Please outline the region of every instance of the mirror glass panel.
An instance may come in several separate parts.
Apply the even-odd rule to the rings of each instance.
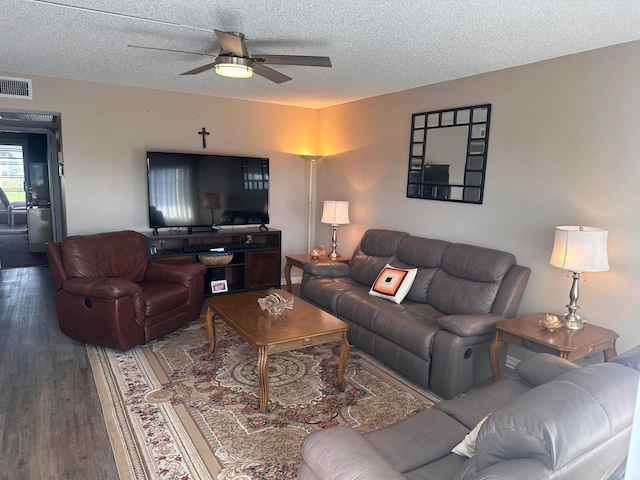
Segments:
[[[416,198],[482,204],[488,143],[491,104],[486,104],[429,112],[419,113],[412,115],[412,128],[407,189],[407,197]]]

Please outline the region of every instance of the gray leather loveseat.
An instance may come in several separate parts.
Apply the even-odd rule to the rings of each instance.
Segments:
[[[397,479],[448,480],[471,480],[494,479],[532,480],[623,479],[631,432],[640,364],[640,346],[605,363],[579,367],[569,361],[546,354],[537,354],[526,359],[515,367],[519,378],[508,378],[468,395],[445,401],[395,424],[363,435],[346,426],[331,427],[308,435],[302,444],[302,461],[297,480],[393,480]],[[489,413],[478,429],[476,441],[469,444],[476,448],[471,458],[450,452]]]
[[[515,316],[530,274],[530,269],[516,264],[516,258],[510,253],[481,247],[413,236],[403,232],[373,229],[366,232],[356,248],[349,265],[338,263],[310,263],[305,265],[300,294],[304,299],[335,315],[349,324],[349,339],[351,343],[417,384],[429,389],[444,398],[450,398],[490,378],[489,345],[496,321]],[[400,304],[370,295],[369,290],[387,264],[402,268],[418,267],[415,279],[405,299]]]

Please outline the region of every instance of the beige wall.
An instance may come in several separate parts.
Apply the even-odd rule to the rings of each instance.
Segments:
[[[270,196],[271,225],[283,231],[283,254],[305,251],[307,234],[306,171],[308,163],[297,154],[311,152],[316,147],[318,110],[235,100],[39,77],[28,77],[33,79],[33,100],[0,99],[0,106],[15,109],[61,112],[62,136],[65,165],[65,185],[68,234],[90,233],[122,229],[147,230],[146,151],[151,150],[267,156],[271,158],[270,166],[271,182]],[[202,148],[202,137],[197,133],[203,126],[211,132],[207,139],[207,150]]]
[[[567,273],[547,265],[555,226],[566,224],[597,226],[609,229],[610,272],[588,274],[581,283],[580,312],[593,323],[615,329],[620,335],[619,352],[640,343],[637,315],[640,305],[636,291],[640,285],[640,218],[638,107],[640,103],[640,42],[628,44],[323,109],[316,110],[80,82],[33,77],[34,100],[0,100],[0,107],[61,112],[65,160],[68,230],[70,234],[129,228],[141,230],[146,227],[146,193],[144,152],[149,149],[203,152],[198,131],[204,126],[209,132],[207,153],[262,155],[271,157],[271,198],[272,226],[283,230],[283,255],[306,251],[306,201],[307,163],[296,154],[315,151],[316,132],[321,132],[318,152],[327,155],[318,162],[316,217],[319,221],[322,200],[350,200],[351,225],[338,227],[339,252],[349,255],[365,229],[375,227],[404,230],[414,234],[509,250],[534,271],[519,312],[564,311],[571,280]],[[491,102],[492,108],[484,205],[470,205],[405,198],[411,113]],[[317,222],[314,244],[330,245],[330,227]]]
[[[640,103],[640,41],[567,57],[392,94],[320,110],[321,146],[326,157],[319,161],[317,204],[325,200],[350,200],[351,225],[338,227],[339,252],[350,254],[363,231],[371,227],[398,229],[417,235],[482,245],[514,252],[519,262],[532,268],[532,277],[519,312],[565,311],[571,281],[567,272],[548,266],[555,225],[586,225],[609,229],[609,272],[587,274],[580,284],[580,313],[593,323],[619,332],[618,351],[622,352],[640,343],[640,297],[637,293],[640,286],[640,138],[638,127],[638,107]],[[492,103],[492,109],[484,205],[471,205],[405,198],[411,113],[480,104]],[[331,235],[329,226],[316,224],[316,243],[329,244]]]

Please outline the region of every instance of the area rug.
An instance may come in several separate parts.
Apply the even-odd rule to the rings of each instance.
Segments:
[[[216,345],[214,354],[208,354],[208,336],[202,319],[152,343],[123,352],[91,346],[87,347],[121,479],[240,480],[267,479],[295,479],[300,460],[300,447],[305,436],[314,431],[340,424],[351,426],[362,433],[396,422],[439,401],[435,395],[406,382],[358,350],[352,350],[345,371],[345,392],[336,389],[339,345],[328,344],[270,356],[269,378],[270,380],[268,413],[259,413],[257,369],[257,352],[221,320],[215,319]]]

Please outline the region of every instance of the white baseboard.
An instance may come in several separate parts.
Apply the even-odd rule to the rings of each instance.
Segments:
[[[291,275],[291,280],[292,284],[300,284],[302,279],[302,275]],[[282,277],[281,280],[281,285],[285,286],[286,285],[286,281],[284,277]]]
[[[505,365],[505,367],[511,369],[511,370],[515,369],[516,365],[521,361],[515,357],[508,355],[507,354]]]

